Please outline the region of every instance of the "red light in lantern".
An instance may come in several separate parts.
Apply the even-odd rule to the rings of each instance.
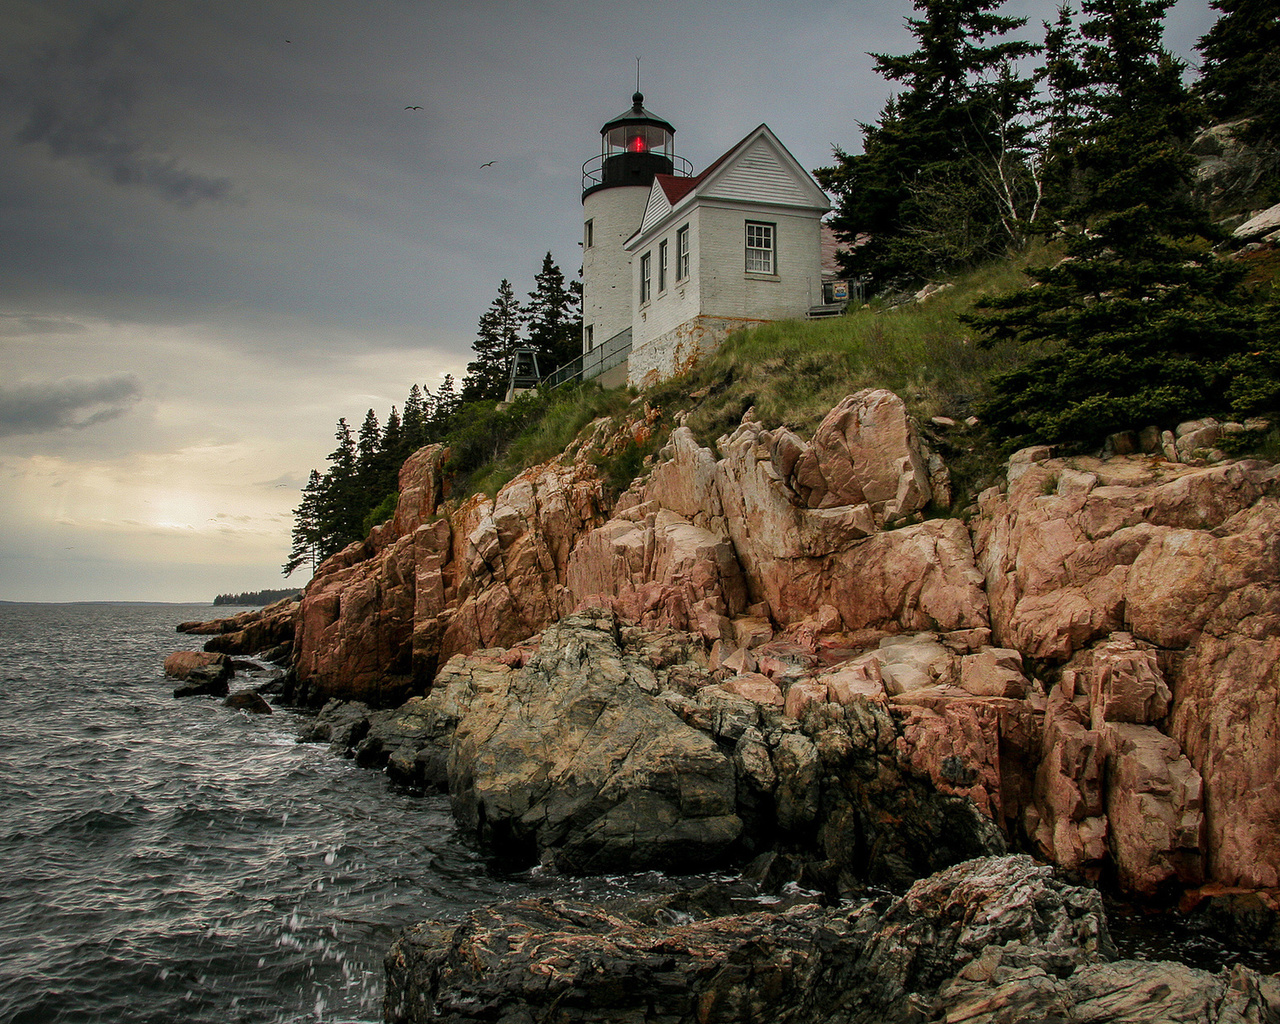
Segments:
[[[628,145],[628,150],[634,153],[644,153],[649,151],[645,141],[641,136],[637,135],[632,138]]]

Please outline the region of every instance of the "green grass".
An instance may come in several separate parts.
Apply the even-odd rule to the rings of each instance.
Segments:
[[[1026,356],[1010,345],[981,349],[973,331],[958,320],[980,296],[1006,291],[1025,283],[1019,266],[1004,263],[969,275],[924,302],[891,307],[876,303],[830,320],[776,322],[735,334],[685,381],[689,392],[710,384],[711,392],[690,415],[688,425],[705,445],[738,423],[747,407],[755,406],[757,418],[768,424],[784,424],[803,434],[812,430],[831,407],[848,394],[867,387],[884,387],[902,396],[912,414],[925,421],[932,416],[967,417],[986,391],[988,375]]]
[[[459,420],[444,441],[452,451],[446,470],[454,475],[454,493],[462,498],[479,492],[494,497],[499,489],[525,469],[560,457],[588,424],[601,417],[618,417],[630,403],[634,395],[625,389],[605,390],[590,382],[524,394],[505,409],[492,402],[465,406]]]

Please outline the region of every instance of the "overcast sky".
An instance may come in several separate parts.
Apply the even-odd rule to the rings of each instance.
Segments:
[[[859,149],[858,121],[873,121],[889,92],[866,53],[910,51],[907,0],[696,0],[687,3],[460,0],[0,0],[0,600],[211,600],[216,593],[282,586],[293,509],[311,467],[324,470],[339,415],[358,426],[370,406],[382,421],[415,382],[435,389],[444,373],[463,374],[478,320],[506,276],[523,298],[547,250],[569,276],[579,269],[581,164],[599,150],[599,126],[629,106],[639,55],[646,107],[675,124],[677,151],[700,169],[763,121],[808,169],[830,162],[831,145]],[[1167,45],[1185,57],[1214,19],[1207,0],[1179,0],[1168,22]],[[1004,13],[1051,18],[1056,0],[1010,0]]]

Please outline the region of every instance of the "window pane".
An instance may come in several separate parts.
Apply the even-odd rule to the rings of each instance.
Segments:
[[[746,222],[746,272],[765,273],[770,274],[774,273],[774,225]]]

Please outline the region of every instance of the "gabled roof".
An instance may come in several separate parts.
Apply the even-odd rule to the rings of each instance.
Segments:
[[[639,230],[623,245],[628,248],[651,229],[666,222],[669,216],[705,197],[723,200],[791,206],[825,212],[831,208],[829,200],[806,170],[800,165],[766,125],[761,124],[695,177],[660,174],[655,177]]]

